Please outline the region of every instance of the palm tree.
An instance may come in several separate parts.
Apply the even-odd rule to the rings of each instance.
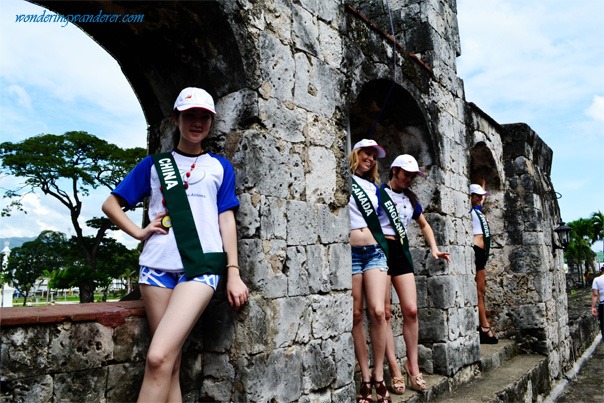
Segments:
[[[592,244],[599,240],[604,240],[604,214],[599,211],[593,213],[591,217],[592,225]]]
[[[591,248],[593,235],[593,224],[591,219],[581,218],[568,224],[571,228],[570,238],[570,242],[565,252],[566,257],[569,265],[578,267],[578,281],[584,286],[583,265],[585,268],[584,273],[589,273],[594,261],[595,253]]]

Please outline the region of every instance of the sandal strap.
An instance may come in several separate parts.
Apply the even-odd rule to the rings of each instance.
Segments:
[[[376,390],[376,392],[378,402],[391,402],[391,398],[388,392],[388,389],[386,385],[384,380],[380,381],[374,381],[374,385]]]
[[[418,373],[420,374],[413,376],[414,379],[416,384],[421,385],[423,385],[422,386],[426,384],[426,382],[423,377],[422,373]]]
[[[359,394],[357,397],[357,402],[373,402],[372,393],[373,382],[371,381],[361,381],[359,390]]]
[[[399,376],[401,377],[392,377],[391,380],[391,387],[393,392],[397,394],[404,394],[406,387],[405,377],[403,376]]]

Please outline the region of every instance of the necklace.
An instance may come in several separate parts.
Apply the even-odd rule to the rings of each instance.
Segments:
[[[188,180],[190,177],[192,172],[195,168],[199,156],[198,155],[193,163],[192,163],[189,171],[185,173],[185,177],[183,181],[183,185],[185,189],[188,189],[189,185]]]
[[[189,171],[185,173],[183,181],[183,186],[185,190],[188,189],[189,185],[188,180],[196,166],[198,159],[201,154],[196,156],[195,160],[191,165]],[[162,198],[162,204],[166,210],[166,214],[168,214],[167,208],[166,207],[166,203],[164,198]],[[164,193],[163,192],[163,190],[160,186],[160,192]],[[174,151],[171,153],[174,154]]]

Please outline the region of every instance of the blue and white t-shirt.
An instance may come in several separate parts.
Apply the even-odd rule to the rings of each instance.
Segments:
[[[206,153],[199,156],[183,155],[176,151],[172,153],[182,177],[189,185],[186,191],[193,215],[199,238],[204,252],[222,252],[223,248],[218,221],[218,215],[228,210],[239,207],[239,202],[235,193],[235,175],[233,167],[226,158],[210,153]],[[152,220],[165,209],[162,203],[162,196],[158,174],[153,164],[151,156],[146,156],[111,193],[124,199],[128,207],[132,207],[141,201],[149,195],[149,219]],[[170,230],[167,235],[155,233],[146,242],[139,260],[140,265],[166,271],[182,271],[184,268],[174,236],[174,231]],[[191,172],[191,177],[185,178],[186,172]],[[191,170],[192,163],[195,163],[195,168]]]

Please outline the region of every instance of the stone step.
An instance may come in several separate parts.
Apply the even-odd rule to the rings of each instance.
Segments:
[[[403,395],[391,394],[393,403],[408,402],[413,403],[417,402],[434,401],[447,403],[502,402],[509,402],[532,401],[537,394],[546,392],[548,375],[547,358],[539,355],[518,355],[516,345],[508,340],[502,340],[496,345],[481,345],[480,362],[463,369],[453,377],[449,378],[441,375],[432,375],[424,374],[424,378],[427,382],[428,388],[426,392],[422,394],[408,389]]]

